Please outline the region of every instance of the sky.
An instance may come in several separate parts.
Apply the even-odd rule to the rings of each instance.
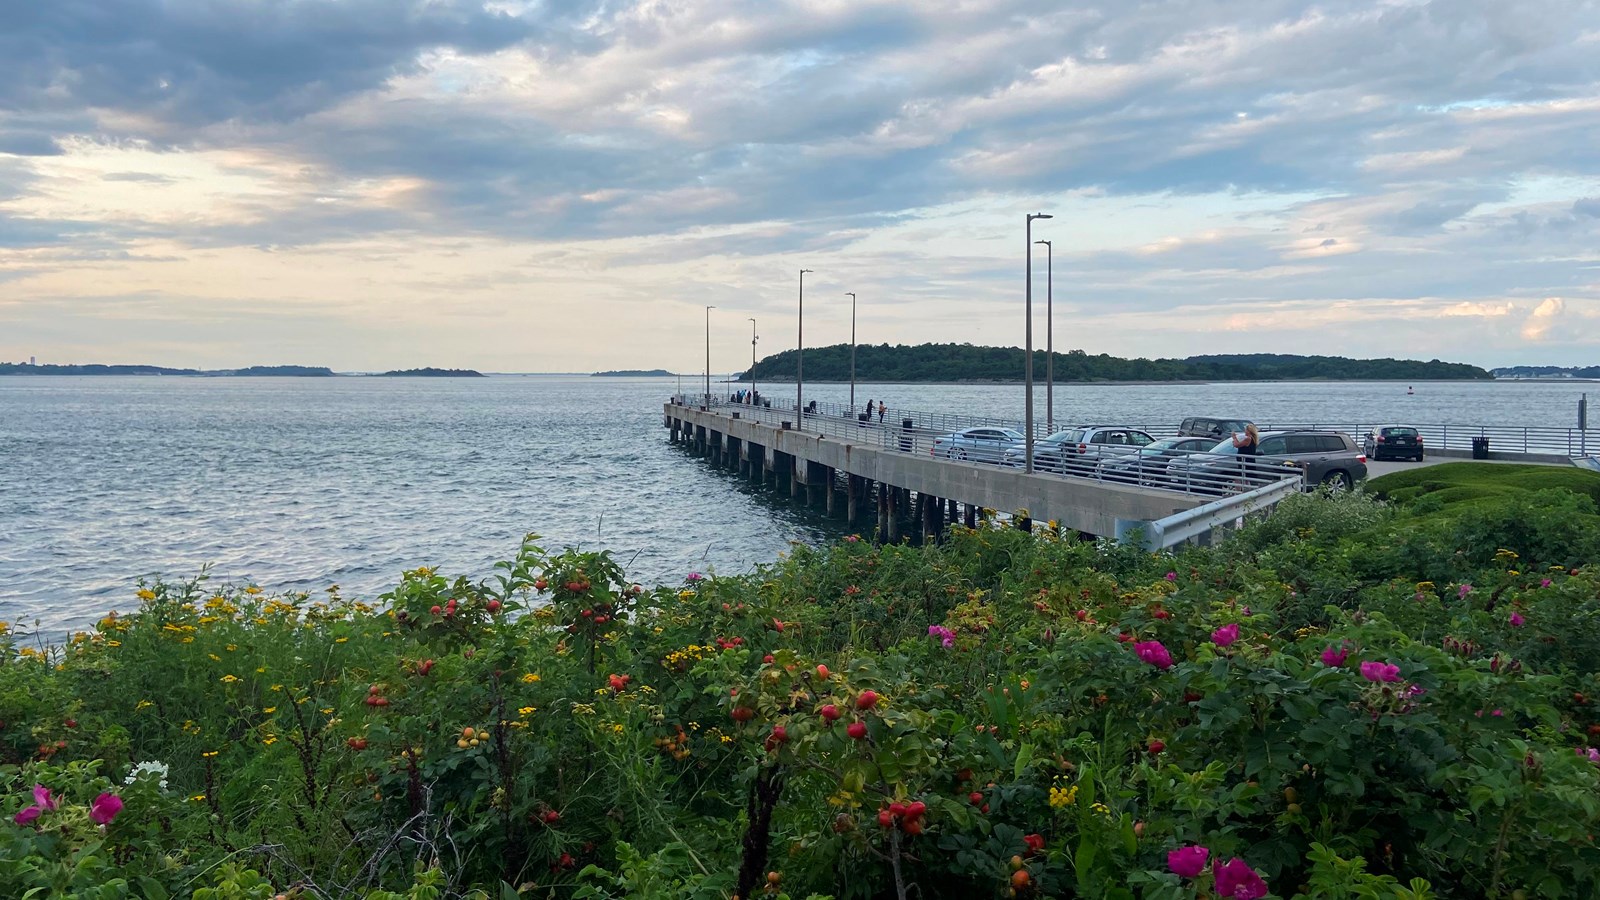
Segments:
[[[0,0],[0,361],[140,363],[205,367],[298,363],[359,372],[426,365],[515,372],[648,368],[700,371],[709,341],[714,372],[747,367],[753,324],[762,356],[795,347],[802,267],[807,346],[850,341],[852,290],[861,343],[961,342],[1021,346],[1025,331],[1026,214],[1042,211],[1034,257],[1035,345],[1045,345],[1047,294],[1057,349],[1147,357],[1254,351],[1442,359],[1486,365],[1590,365],[1600,357],[1600,6],[1591,0],[1457,0],[1322,4],[1266,0],[1075,3],[1056,0]]]

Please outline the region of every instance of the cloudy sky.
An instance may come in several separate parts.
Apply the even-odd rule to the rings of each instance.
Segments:
[[[1589,0],[1454,0],[1321,4],[1267,0],[1078,3],[1042,0],[0,0],[0,359],[217,366],[297,362],[357,371],[426,364],[511,372],[703,366],[705,305],[711,304],[713,368],[747,365],[752,316],[765,354],[794,347],[797,270],[806,266],[807,344],[849,340],[849,291],[857,291],[862,342],[1022,344],[1025,213],[1054,213],[1033,235],[1054,242],[1057,348],[1146,356],[1263,351],[1442,358],[1483,364],[1593,364],[1600,355],[1600,7]]]

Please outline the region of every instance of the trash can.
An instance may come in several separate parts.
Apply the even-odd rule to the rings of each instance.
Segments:
[[[913,432],[914,420],[905,418],[902,422],[902,432],[899,443],[900,450],[904,452],[912,452],[914,445],[914,437]]]
[[[858,413],[857,417],[861,427],[866,427],[870,419],[870,413]]]
[[[1476,460],[1487,460],[1489,457],[1489,438],[1485,436],[1472,437],[1472,458]]]

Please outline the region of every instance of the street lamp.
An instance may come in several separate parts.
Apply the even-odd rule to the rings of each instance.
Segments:
[[[1051,240],[1041,240],[1033,243],[1046,245],[1047,249],[1047,436],[1054,433],[1053,422],[1053,246]]]
[[[710,389],[710,364],[709,312],[717,307],[709,305],[705,306],[706,326],[706,354],[705,377],[705,404],[709,409],[711,396]]]
[[[851,335],[850,392],[849,406],[853,416],[854,414],[855,367],[856,347],[856,307],[857,297],[855,292],[846,292],[852,299]]]
[[[1051,219],[1051,214],[1026,214],[1025,233],[1026,270],[1025,312],[1026,316],[1025,341],[1025,376],[1026,388],[1025,411],[1025,472],[1031,474],[1033,470],[1034,434],[1033,394],[1032,293],[1032,283],[1031,268],[1032,252],[1031,223],[1036,219]]]
[[[752,399],[756,392],[756,385],[754,372],[756,364],[756,345],[757,341],[756,326],[756,319],[752,317],[748,319],[752,325],[752,352],[751,387]]]
[[[803,418],[804,414],[803,397],[803,304],[804,274],[813,273],[812,269],[800,269],[799,290],[797,340],[797,377],[796,430],[803,430]]]

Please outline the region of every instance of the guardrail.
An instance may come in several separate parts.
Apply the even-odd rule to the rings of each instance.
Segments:
[[[1578,458],[1600,453],[1600,429],[1460,424],[1418,424],[1407,422],[1367,422],[1281,423],[1258,424],[1261,430],[1336,430],[1348,434],[1360,444],[1367,433],[1377,427],[1402,424],[1415,427],[1423,438],[1424,450],[1472,451],[1474,439],[1488,438],[1489,451]],[[1022,420],[891,408],[881,424],[894,427],[909,418],[916,428],[947,433],[974,427],[1004,427],[1023,430]],[[854,419],[859,412],[845,404],[816,402],[808,405],[807,422],[813,417]],[[1139,429],[1157,437],[1176,434],[1176,426],[1169,423],[1116,422],[1108,423]],[[764,397],[773,410],[795,410],[794,398]],[[702,394],[679,395],[684,403],[697,404],[705,398]],[[1048,436],[1041,422],[1035,421],[1035,435],[1040,439]],[[714,395],[710,398],[715,405],[729,403],[726,395]],[[1064,418],[1060,427],[1065,429],[1068,420]]]
[[[1145,549],[1152,551],[1169,548],[1190,541],[1208,543],[1216,528],[1235,528],[1252,515],[1265,512],[1287,497],[1299,491],[1294,481],[1283,481],[1210,502],[1155,521],[1117,520],[1116,539],[1125,542],[1135,540]]]
[[[1138,454],[1135,447],[1119,448],[1091,444],[1092,452],[1039,453],[1036,443],[1035,473],[1044,477],[1079,478],[1110,484],[1151,488],[1187,495],[1216,497],[1252,492],[1262,487],[1285,483],[1295,490],[1304,485],[1304,471],[1277,461],[1260,461],[1228,454],[1201,453],[1164,456]],[[772,401],[771,406],[731,403],[713,397],[708,407],[703,397],[678,395],[672,402],[692,408],[701,408],[763,424],[789,428],[889,451],[931,456],[961,463],[1021,468],[1020,443],[999,441],[986,445],[956,445],[947,440],[951,433],[943,427],[922,426],[909,416],[897,422],[870,420],[834,414],[823,404],[805,415],[802,428],[798,428],[792,402]]]

